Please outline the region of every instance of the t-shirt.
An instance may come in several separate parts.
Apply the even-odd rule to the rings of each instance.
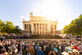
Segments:
[[[74,46],[74,49],[78,50],[78,46]]]
[[[58,48],[53,48],[53,49],[56,53],[60,53],[59,52]]]

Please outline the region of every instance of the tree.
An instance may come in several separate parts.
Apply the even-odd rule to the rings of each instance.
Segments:
[[[18,27],[20,26],[14,26],[13,22],[9,21],[6,21],[6,24],[4,21],[0,20],[0,32],[1,34],[5,33],[12,34],[10,33],[19,34],[23,31]]]
[[[15,34],[19,34],[23,31],[18,27],[20,26],[15,26],[15,28],[13,30]]]
[[[9,33],[13,33],[13,29],[15,29],[15,27],[13,23],[9,21],[6,21],[6,32]]]
[[[68,25],[64,27],[63,32],[65,34],[71,34],[78,35],[82,35],[82,15],[80,15],[79,18],[78,18],[74,20]]]
[[[5,24],[1,19],[0,22],[0,30],[1,34],[3,32],[5,32]]]

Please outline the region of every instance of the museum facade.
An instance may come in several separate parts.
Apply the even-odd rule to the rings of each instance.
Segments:
[[[27,21],[23,19],[23,34],[27,34],[38,35],[43,35],[52,34],[56,34],[57,28],[57,23],[58,23],[56,19],[56,21],[52,21],[47,18],[48,17],[38,16],[34,16],[33,13],[30,13],[30,19],[31,20]]]

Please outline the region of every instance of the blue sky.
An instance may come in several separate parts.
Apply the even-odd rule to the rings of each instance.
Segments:
[[[30,11],[31,13],[32,11],[34,15],[41,15],[46,16],[50,15],[50,18],[52,15],[54,20],[57,19],[58,21],[58,29],[60,30],[61,29],[66,25],[70,23],[73,19],[78,18],[81,13],[82,15],[82,0],[0,0],[0,19],[4,21],[9,20],[7,21],[11,21],[15,24],[13,25],[17,25],[20,26],[21,29],[23,29],[22,20],[24,20],[20,17],[23,16],[24,16],[27,21],[29,18]],[[46,15],[43,15],[44,14]]]

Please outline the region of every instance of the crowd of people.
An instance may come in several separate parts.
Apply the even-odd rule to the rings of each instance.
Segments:
[[[24,40],[26,41],[22,40],[3,40],[1,41],[0,42],[0,55],[80,55],[81,54],[80,51],[82,51],[82,42],[81,41],[69,40]]]

